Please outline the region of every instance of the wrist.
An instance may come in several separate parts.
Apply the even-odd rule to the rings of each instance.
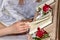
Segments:
[[[11,32],[9,33],[13,34],[17,34],[20,33],[16,30],[18,29],[14,27],[16,26],[11,26],[10,30],[11,28]]]

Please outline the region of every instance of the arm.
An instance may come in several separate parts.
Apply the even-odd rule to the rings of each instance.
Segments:
[[[13,30],[12,27],[10,27],[6,28],[0,29],[0,36],[9,35],[7,34],[12,34]]]
[[[29,26],[28,25],[24,25],[26,24],[22,22],[18,22],[14,24],[9,27],[1,29],[0,30],[0,36],[2,36],[10,34],[14,34],[23,33],[27,31],[28,31]]]

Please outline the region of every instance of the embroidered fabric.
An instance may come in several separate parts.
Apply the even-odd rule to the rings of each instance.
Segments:
[[[3,0],[0,10],[1,13],[0,14],[2,13],[4,17],[0,17],[0,20],[4,25],[9,26],[17,21],[24,19],[28,19],[27,18],[29,19],[34,17],[34,14],[36,10],[36,5],[37,7],[38,3],[32,0],[24,0],[25,2],[25,4],[23,5],[19,5],[18,2],[20,1],[16,0]],[[6,19],[6,20],[5,21],[5,19]],[[9,20],[8,21],[8,19],[9,19]],[[3,22],[3,20],[4,20],[4,21]],[[13,21],[14,20],[16,21]]]

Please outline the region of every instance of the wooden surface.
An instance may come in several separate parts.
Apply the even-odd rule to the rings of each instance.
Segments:
[[[57,22],[58,27],[57,28],[57,40],[60,40],[60,0],[58,0],[58,9],[56,10],[58,10],[57,14],[58,12],[57,19],[58,19]]]
[[[57,24],[56,26],[57,20],[57,8],[58,4],[57,6],[58,0],[56,0],[55,4],[52,4],[53,6],[52,5],[53,9],[53,23],[45,28],[45,29],[49,34],[50,32],[50,36],[51,40],[56,40],[56,32]]]

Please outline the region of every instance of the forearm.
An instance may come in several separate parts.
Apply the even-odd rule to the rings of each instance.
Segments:
[[[0,32],[0,36],[8,35],[9,34],[13,34],[14,32],[14,31],[13,27],[6,27],[8,28],[1,29]]]
[[[25,22],[19,22],[21,21],[17,22],[9,27],[1,29],[0,30],[0,36],[2,36],[10,34],[14,34],[23,33],[29,30],[26,30],[30,28],[29,27],[26,23],[25,25]]]

